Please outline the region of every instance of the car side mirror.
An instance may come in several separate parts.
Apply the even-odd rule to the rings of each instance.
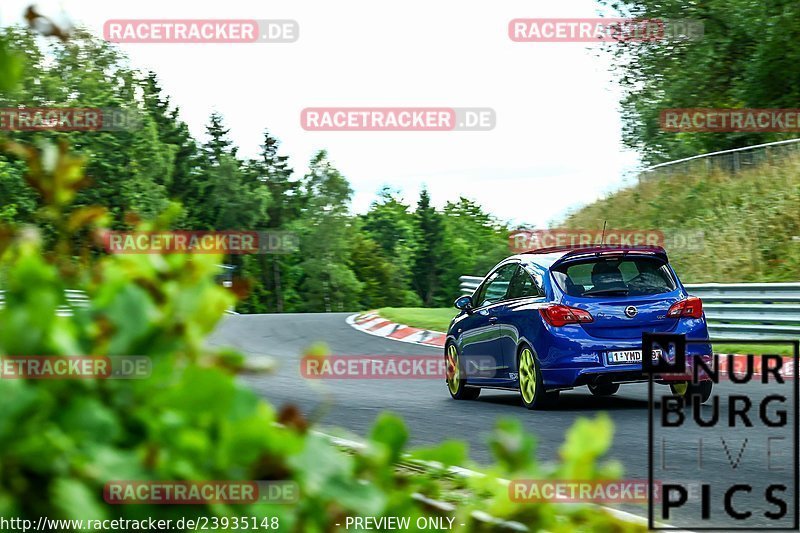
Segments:
[[[456,308],[471,314],[473,307],[472,299],[470,295],[462,296],[455,300],[454,305]]]

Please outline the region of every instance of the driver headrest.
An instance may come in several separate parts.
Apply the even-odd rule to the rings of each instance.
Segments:
[[[621,272],[619,269],[618,264],[604,261],[595,263],[593,267],[591,277],[593,285],[619,283],[623,282],[623,277]]]

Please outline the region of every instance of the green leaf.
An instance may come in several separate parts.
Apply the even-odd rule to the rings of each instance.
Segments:
[[[113,355],[130,355],[132,347],[135,341],[147,333],[157,313],[155,306],[146,292],[137,286],[129,284],[116,293],[115,297],[109,304],[105,311],[111,321],[117,328],[108,351]]]
[[[62,407],[59,423],[72,436],[79,442],[98,443],[106,443],[114,441],[121,435],[121,428],[116,414],[97,399],[92,397],[77,397]]]
[[[15,89],[22,76],[25,65],[25,59],[23,55],[9,49],[8,45],[4,40],[0,40],[0,91],[11,91]]]
[[[566,461],[586,457],[596,458],[606,453],[611,445],[613,440],[614,427],[613,422],[606,413],[601,413],[593,420],[583,417],[579,418],[567,432],[565,441],[560,450],[561,455]]]
[[[516,419],[501,419],[497,423],[494,431],[489,440],[489,446],[495,458],[501,466],[510,472],[521,471],[535,465],[535,456],[536,442],[532,435],[526,433],[520,421]]]
[[[100,491],[88,487],[83,483],[74,479],[59,478],[54,481],[52,487],[52,501],[60,516],[65,519],[82,520],[103,520],[107,518],[107,511],[99,501]]]
[[[382,444],[386,446],[389,452],[389,460],[393,463],[399,460],[401,454],[404,446],[408,438],[408,431],[402,419],[394,414],[388,413],[382,413],[377,419],[371,430],[370,438],[373,442]]]
[[[4,442],[6,438],[13,436],[18,428],[17,424],[20,418],[27,412],[36,408],[38,397],[37,391],[24,380],[16,380],[0,379],[0,395],[3,399],[3,407],[0,411],[0,443]]]
[[[562,473],[567,477],[573,479],[590,479],[596,477],[598,472],[596,464],[597,459],[606,453],[612,444],[614,429],[613,422],[607,414],[601,413],[595,419],[579,418],[567,432],[565,441],[560,450],[560,454],[563,460],[561,467]]]
[[[410,454],[411,458],[426,461],[434,461],[440,463],[445,466],[463,466],[468,458],[468,444],[462,441],[454,440],[448,440],[432,447],[414,449]]]

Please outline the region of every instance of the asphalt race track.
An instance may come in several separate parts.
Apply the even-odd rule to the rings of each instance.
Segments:
[[[646,384],[623,385],[614,397],[596,398],[584,387],[562,393],[558,406],[544,411],[529,411],[521,407],[517,393],[484,390],[478,400],[457,402],[450,398],[443,379],[388,380],[306,380],[300,375],[299,362],[305,350],[315,341],[325,342],[333,355],[441,355],[442,350],[380,338],[355,330],[344,321],[351,313],[322,314],[242,315],[228,316],[209,340],[209,344],[234,346],[251,357],[271,356],[281,365],[276,374],[245,378],[252,388],[275,405],[295,404],[322,429],[336,426],[363,437],[380,411],[389,410],[402,415],[411,430],[411,445],[432,445],[448,437],[468,441],[473,459],[481,464],[491,461],[485,439],[498,417],[517,417],[537,437],[539,460],[555,460],[566,430],[579,416],[590,416],[606,410],[615,422],[615,442],[610,456],[625,464],[625,479],[648,479],[648,417]],[[766,440],[767,433],[758,419],[759,401],[772,392],[767,384],[735,385],[726,382],[715,387],[715,394],[746,394],[752,401],[753,428],[728,428],[728,399],[720,401],[720,425],[713,434],[690,420],[681,429],[656,429],[657,451],[665,438],[665,468],[682,468],[672,479],[711,484],[712,523],[734,526],[723,513],[723,493],[731,484],[750,483],[754,488],[750,495],[739,493],[733,499],[738,510],[754,512],[747,526],[776,526],[762,514],[778,508],[765,500],[763,483],[785,483],[788,491],[778,495],[788,503],[788,516],[793,518],[795,497],[792,481],[793,412],[791,395],[787,404],[789,425],[780,430],[771,429],[769,435],[782,435],[786,440]],[[699,517],[699,496],[692,495],[679,516],[678,526],[701,525]],[[623,509],[646,517],[645,505],[622,505]],[[704,418],[710,417],[714,408],[706,403],[702,411]],[[768,459],[775,474],[764,475]],[[668,392],[666,387],[655,385],[656,394]],[[698,454],[698,440],[703,437],[703,454]],[[791,392],[793,382],[781,388]],[[661,465],[656,464],[656,479]]]

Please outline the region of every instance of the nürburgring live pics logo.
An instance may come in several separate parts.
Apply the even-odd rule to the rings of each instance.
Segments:
[[[712,341],[715,348],[728,344],[749,345],[792,345],[795,357],[787,360],[779,356],[747,356],[745,369],[733,364],[733,357],[715,354],[709,363],[699,357],[687,358],[687,345],[693,348],[692,353],[711,348],[708,340],[687,340],[684,335],[643,333],[643,371],[649,375],[648,479],[650,496],[648,508],[649,528],[655,530],[674,528],[704,530],[798,530],[798,485],[800,474],[798,467],[798,358],[800,354],[800,341],[774,340],[745,341],[736,340]],[[667,393],[654,398],[654,383],[679,384],[688,380],[689,391],[699,390],[699,382],[710,379],[714,383],[711,395],[704,404],[698,394],[683,398]],[[652,497],[655,479],[659,483],[662,496],[655,505]],[[655,344],[661,348],[661,356],[654,362],[652,356]],[[725,364],[720,365],[720,359],[730,357]]]

